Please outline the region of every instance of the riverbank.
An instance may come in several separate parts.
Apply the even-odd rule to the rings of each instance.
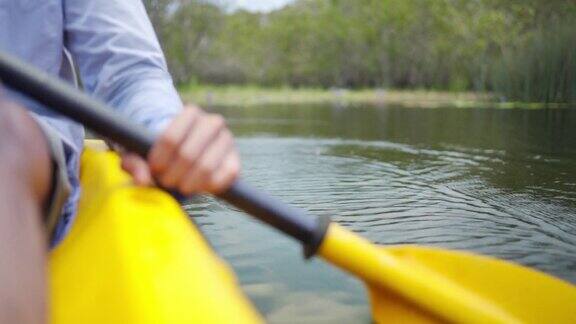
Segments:
[[[352,90],[344,89],[322,89],[306,88],[302,89],[286,88],[265,88],[253,86],[207,86],[189,85],[178,88],[185,102],[193,102],[204,107],[217,106],[249,106],[272,105],[318,105],[327,104],[347,106],[352,105],[366,105],[378,107],[389,106],[420,107],[428,108],[449,107],[461,108],[476,107],[524,108],[562,107],[566,105],[552,104],[532,103],[498,102],[495,97],[487,93],[426,91],[422,90],[399,90],[377,89]]]
[[[363,105],[378,106],[397,105],[410,107],[464,107],[484,105],[492,101],[489,95],[470,93],[456,93],[421,91],[404,91],[380,89],[351,90],[343,89],[322,89],[306,88],[302,89],[284,88],[264,88],[252,86],[186,86],[179,89],[184,101],[193,102],[203,106],[247,106],[270,105],[312,105],[323,104],[346,105]]]

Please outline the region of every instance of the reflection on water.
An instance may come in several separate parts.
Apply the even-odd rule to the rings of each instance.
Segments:
[[[328,214],[336,221],[380,244],[414,243],[469,250],[519,262],[576,282],[576,110],[519,110],[297,107],[222,108],[237,136],[244,166],[244,178],[286,201],[304,208],[317,215]],[[212,199],[198,197],[188,208],[223,258],[234,267],[245,290],[271,323],[370,323],[369,306],[361,283],[319,261],[303,262],[296,243]]]

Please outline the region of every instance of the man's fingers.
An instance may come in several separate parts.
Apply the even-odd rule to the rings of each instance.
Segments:
[[[226,125],[223,116],[212,114],[208,114],[203,117],[196,127],[191,130],[189,138],[182,144],[181,153],[184,160],[195,161],[203,152],[210,143],[216,139],[225,128]]]
[[[206,114],[199,118],[194,126],[186,136],[186,138],[174,155],[169,167],[162,173],[160,173],[159,178],[162,185],[168,188],[173,188],[179,185],[188,170],[196,167],[195,165],[208,146],[212,146],[223,130],[225,130],[225,124],[223,119],[220,115]]]
[[[171,163],[175,154],[198,118],[204,113],[196,108],[189,108],[182,111],[182,113],[169,124],[166,130],[162,134],[149,153],[148,160],[150,167],[154,173],[160,173],[166,170]]]
[[[214,194],[219,194],[224,192],[231,187],[234,182],[238,177],[240,172],[241,165],[240,160],[238,155],[235,151],[230,153],[226,156],[224,161],[216,173],[210,178],[208,185],[208,191]]]
[[[152,173],[163,187],[171,189],[179,189],[184,195],[199,192],[208,192],[212,193],[221,192],[228,188],[237,175],[240,167],[239,159],[234,147],[232,134],[226,127],[224,119],[219,115],[205,113],[195,107],[182,111],[168,127],[155,144],[150,153],[148,159]],[[150,181],[141,169],[140,162],[132,161],[132,159],[126,159],[126,169],[131,171],[137,182],[145,180]]]
[[[122,168],[133,176],[134,182],[138,185],[147,186],[153,183],[152,177],[150,173],[149,168],[145,160],[139,156],[135,154],[131,153],[125,153],[122,158]]]
[[[208,183],[213,174],[218,171],[225,158],[233,149],[233,139],[231,133],[227,130],[220,132],[217,138],[211,142],[209,146],[204,151],[201,156],[196,162],[182,178],[178,188],[182,193],[187,194],[199,191],[209,191],[209,187]]]

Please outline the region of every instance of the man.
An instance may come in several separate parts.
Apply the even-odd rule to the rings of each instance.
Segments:
[[[132,174],[137,184],[148,185],[154,179],[165,187],[178,190],[186,194],[198,192],[218,193],[228,188],[239,173],[239,158],[233,144],[233,139],[220,116],[206,113],[195,107],[183,107],[167,70],[165,60],[140,0],[0,0],[0,50],[19,57],[51,74],[70,79],[64,52],[69,52],[78,64],[84,87],[89,93],[161,135],[146,160],[129,153],[123,154],[122,167]],[[0,323],[33,323],[45,321],[45,263],[49,239],[55,245],[63,238],[73,222],[79,195],[78,169],[84,134],[81,126],[5,88],[0,91]]]

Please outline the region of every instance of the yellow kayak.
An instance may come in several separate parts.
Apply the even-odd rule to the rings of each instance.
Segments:
[[[217,257],[198,230],[191,222],[174,199],[158,189],[133,187],[129,177],[120,170],[118,157],[114,153],[87,149],[82,157],[81,168],[82,195],[79,215],[69,235],[52,253],[49,266],[50,304],[50,323],[107,323],[255,323],[262,322],[261,317],[240,290],[235,277],[229,267]]]

